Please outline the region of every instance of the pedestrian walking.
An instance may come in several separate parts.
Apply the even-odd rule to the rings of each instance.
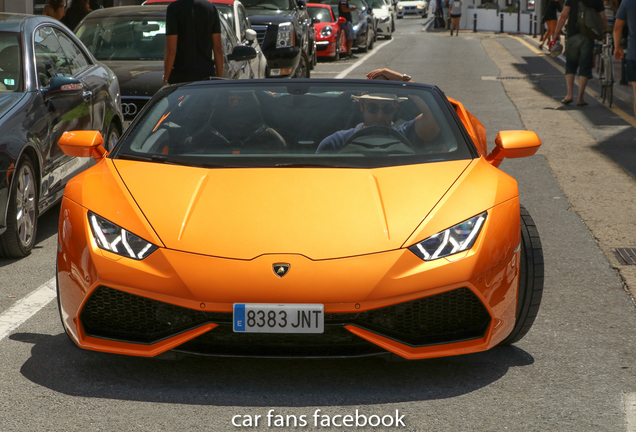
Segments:
[[[450,30],[451,19],[450,16],[450,4],[451,0],[444,0],[444,12],[445,28],[446,30]]]
[[[620,61],[625,57],[625,71],[626,79],[632,86],[635,96],[636,96],[636,0],[622,0],[617,12],[616,12],[613,32],[614,44],[614,56],[615,60]],[[620,42],[622,37],[625,24],[627,24],[628,30],[628,35],[627,52],[625,54]],[[636,97],[634,108],[636,114]]]
[[[202,80],[217,76],[223,77],[224,57],[221,35],[221,23],[216,7],[207,0],[177,0],[169,5],[166,11],[166,36],[164,60],[164,84],[170,84]]]
[[[69,7],[68,7],[64,16],[61,20],[69,29],[74,30],[84,17],[91,11],[87,0],[72,0],[72,2]]]
[[[575,78],[577,71],[579,76],[578,89],[577,106],[585,106],[589,104],[583,99],[588,80],[592,77],[593,60],[594,40],[586,37],[579,31],[578,22],[579,2],[592,9],[598,12],[601,17],[603,23],[603,27],[607,30],[607,21],[604,10],[603,0],[566,0],[560,17],[557,23],[553,36],[554,40],[558,40],[561,31],[567,20],[567,33],[565,45],[566,69],[565,74],[567,89],[567,94],[561,102],[564,105],[568,105],[573,102],[573,90]]]
[[[547,28],[539,47],[541,50],[545,44],[550,48],[550,42],[556,40],[554,37],[554,32],[557,22],[557,13],[563,11],[559,0],[549,0],[546,7],[542,20],[546,24]]]
[[[358,58],[352,54],[352,48],[354,41],[356,38],[355,33],[353,29],[352,18],[351,12],[358,9],[357,6],[353,6],[349,4],[348,0],[339,0],[338,6],[339,16],[345,18],[346,21],[343,25],[345,32],[347,53],[346,58],[351,59]]]
[[[459,22],[461,17],[462,11],[462,0],[452,0],[452,4],[450,10],[450,16],[451,22],[450,31],[450,35],[453,36],[454,29],[457,37],[459,34]]]

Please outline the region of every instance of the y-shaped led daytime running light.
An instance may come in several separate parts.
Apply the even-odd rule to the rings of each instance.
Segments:
[[[487,211],[480,214],[432,236],[408,248],[421,259],[425,261],[429,261],[444,257],[468,250],[472,247],[487,217]]]
[[[88,216],[91,230],[99,247],[103,249],[125,257],[140,260],[145,258],[157,249],[157,247],[132,233],[89,211]]]

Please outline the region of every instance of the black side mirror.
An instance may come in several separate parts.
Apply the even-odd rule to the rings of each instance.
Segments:
[[[251,46],[246,46],[238,45],[233,48],[232,53],[227,55],[227,59],[231,61],[243,61],[255,59],[257,55],[255,48]]]
[[[83,85],[78,79],[71,77],[57,76],[50,79],[48,87],[40,89],[45,100],[47,100],[57,95],[61,96],[64,95],[77,95],[83,93]]]
[[[306,1],[304,0],[297,0],[297,2],[299,9],[306,9]]]

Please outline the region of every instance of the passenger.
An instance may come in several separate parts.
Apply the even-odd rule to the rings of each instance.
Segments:
[[[416,150],[423,149],[425,143],[434,139],[439,134],[440,130],[438,125],[427,105],[419,96],[411,96],[411,100],[417,105],[421,112],[416,118],[394,128],[393,122],[399,103],[409,98],[399,97],[394,94],[384,93],[369,93],[351,97],[359,103],[359,107],[364,117],[364,122],[351,129],[339,131],[325,138],[318,146],[316,153],[339,151],[350,137],[365,127],[380,126],[392,128],[401,133],[415,146]],[[367,78],[372,79],[383,77],[387,80],[412,82],[411,77],[385,68],[375,70],[367,74]]]

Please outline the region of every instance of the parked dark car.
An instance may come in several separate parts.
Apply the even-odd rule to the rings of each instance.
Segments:
[[[148,101],[163,85],[162,79],[163,75],[166,27],[165,19],[167,6],[165,5],[126,6],[102,9],[92,12],[81,22],[76,31],[77,35],[98,60],[102,61],[113,70],[119,79],[122,96],[122,108],[126,121],[132,120]],[[232,27],[220,13],[222,38],[224,45],[224,77],[234,79],[260,78],[264,72],[258,62],[256,49],[251,46],[245,46],[239,42]],[[236,55],[234,51],[238,46],[240,51],[246,48],[251,48],[251,56]]]
[[[310,78],[310,70],[315,62],[315,40],[313,24],[307,12],[306,0],[244,0],[243,3],[247,10],[253,28],[257,33],[259,42],[268,61],[266,77],[287,77]]]
[[[356,38],[354,42],[353,47],[362,52],[366,52],[374,47],[374,44],[377,39],[377,23],[372,9],[365,0],[349,0],[350,5],[358,6],[358,9],[352,12],[352,23]],[[315,3],[327,4],[331,6],[334,14],[337,18],[339,16],[338,7],[338,0],[316,0]]]
[[[58,145],[58,140],[66,130],[100,130],[105,138],[105,147],[110,150],[123,131],[123,122],[118,79],[110,69],[97,61],[75,35],[57,20],[40,16],[2,13],[0,17],[0,158],[0,257],[22,257],[29,254],[34,245],[37,229],[37,217],[61,199],[67,181],[92,164],[92,158],[73,158],[65,155]]]

